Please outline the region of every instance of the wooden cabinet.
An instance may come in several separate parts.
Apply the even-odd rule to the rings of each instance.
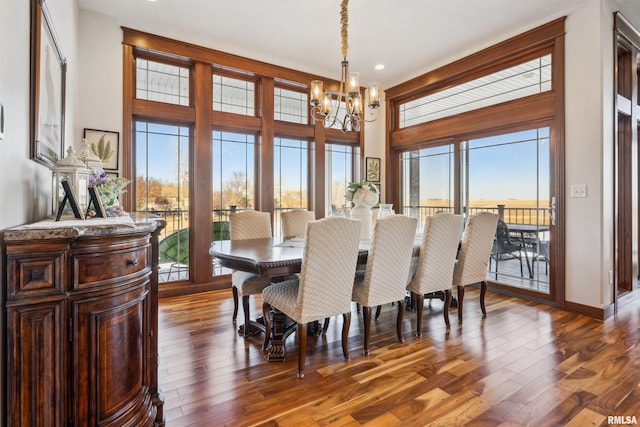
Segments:
[[[157,254],[158,232],[165,225],[160,221],[105,220],[86,220],[82,225],[65,226],[65,222],[54,224],[44,222],[8,230],[3,234],[6,276],[4,293],[7,324],[6,345],[6,365],[7,426],[164,426],[163,399],[157,383],[157,303]]]

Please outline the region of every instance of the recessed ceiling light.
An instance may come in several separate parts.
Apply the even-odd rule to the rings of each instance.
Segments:
[[[385,69],[385,65],[383,64],[378,64],[374,66],[375,70],[381,70]]]

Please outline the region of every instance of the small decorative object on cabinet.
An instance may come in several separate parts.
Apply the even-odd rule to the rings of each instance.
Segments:
[[[5,390],[6,402],[4,425],[15,426],[53,425],[58,426],[164,426],[163,397],[157,382],[158,354],[157,348],[158,308],[158,234],[165,225],[162,219],[121,217],[79,221],[57,222],[50,220],[5,230],[3,240],[3,258],[7,274],[3,290],[5,298],[6,326]]]

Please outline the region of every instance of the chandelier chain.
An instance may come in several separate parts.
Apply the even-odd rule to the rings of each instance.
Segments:
[[[342,0],[341,5],[341,12],[340,14],[341,18],[340,23],[341,21],[341,30],[342,50],[342,54],[344,59],[346,60],[348,51],[348,0]]]

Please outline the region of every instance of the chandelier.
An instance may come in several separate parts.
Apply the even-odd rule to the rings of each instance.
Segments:
[[[312,80],[310,90],[310,101],[312,113],[314,120],[323,120],[324,127],[330,128],[338,124],[343,133],[349,130],[359,131],[361,122],[369,120],[364,120],[362,95],[360,91],[359,78],[359,72],[349,72],[349,63],[347,59],[348,45],[348,0],[342,0],[340,16],[341,30],[342,53],[343,59],[341,63],[342,74],[338,93],[334,96],[328,91],[323,91],[323,82],[319,80]],[[368,90],[369,98],[367,107],[374,110],[380,107],[379,84],[371,82]]]

